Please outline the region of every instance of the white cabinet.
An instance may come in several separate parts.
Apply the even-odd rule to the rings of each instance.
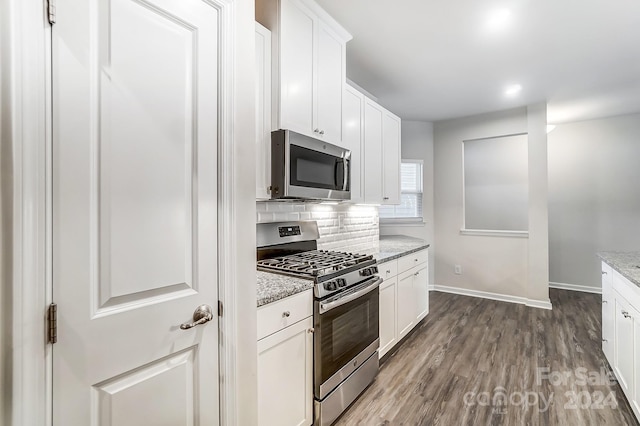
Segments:
[[[379,353],[381,357],[388,352],[397,342],[397,327],[396,323],[397,315],[397,276],[388,279],[384,279],[384,283],[380,286],[379,301],[379,324],[380,344]]]
[[[382,181],[383,193],[382,204],[400,204],[400,191],[401,193],[400,180],[401,146],[401,122],[400,118],[385,110],[383,116],[382,129],[383,133],[382,142],[383,157],[382,155],[383,169],[383,177]]]
[[[313,386],[312,379],[313,345],[312,292],[308,291],[267,305],[258,309],[258,388],[258,424],[266,426],[280,426],[311,425],[313,421]]]
[[[612,285],[612,278],[613,274],[610,266],[603,262],[602,265],[602,349],[608,359],[613,360],[614,358],[614,332],[615,310],[615,302]]]
[[[271,80],[271,35],[270,31],[258,23],[255,23],[255,52],[256,74],[256,91],[255,96],[256,110],[256,140],[256,199],[270,199],[270,194],[268,188],[271,181]]]
[[[256,19],[272,32],[272,49],[273,127],[293,130],[309,136],[322,138],[331,143],[340,145],[342,138],[342,99],[346,76],[346,43],[352,36],[312,0],[256,0]]]
[[[382,155],[382,125],[384,112],[382,107],[370,99],[365,98],[364,117],[364,142],[363,147],[364,151],[362,168],[364,169],[364,199],[366,203],[379,204],[382,202],[383,194],[383,189],[382,178],[383,174]]]
[[[623,297],[616,293],[615,298],[615,347],[614,368],[619,383],[629,400],[633,400],[634,380],[634,322],[631,314],[633,311]]]
[[[343,133],[342,145],[351,151],[351,180],[350,184],[351,198],[351,202],[358,203],[364,202],[364,195],[362,191],[362,166],[363,160],[362,155],[363,131],[364,95],[357,90],[346,84],[343,100]]]
[[[400,204],[401,121],[402,120],[372,100],[365,97],[364,119],[364,141],[363,145],[364,157],[364,162],[362,166],[364,170],[364,198],[366,203],[379,204]]]
[[[380,314],[379,318],[380,328],[380,356],[384,355],[415,327],[428,313],[429,307],[428,280],[428,251],[425,249],[402,257],[396,260],[378,264],[379,274],[384,281],[380,288]]]
[[[602,268],[603,311],[602,322],[603,351],[612,367],[618,381],[637,418],[640,419],[640,289],[607,264],[603,263]],[[611,304],[613,308],[607,308]]]

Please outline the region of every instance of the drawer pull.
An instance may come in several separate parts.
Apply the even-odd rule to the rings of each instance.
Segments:
[[[285,311],[284,313],[283,311],[282,317],[285,318],[289,317],[290,315],[290,311]]]
[[[391,274],[389,273],[392,271],[388,270],[386,272],[387,274]]]
[[[630,314],[626,311],[621,311],[622,315],[626,318],[632,318]]]
[[[608,342],[608,340],[603,338],[602,337],[602,342]]]
[[[607,275],[607,272],[606,271],[602,271],[602,275]]]

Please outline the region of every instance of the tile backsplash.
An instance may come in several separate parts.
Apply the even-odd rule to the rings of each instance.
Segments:
[[[257,223],[306,220],[317,220],[320,236],[318,243],[318,249],[354,251],[365,250],[378,245],[379,233],[379,223],[378,208],[374,206],[365,206],[344,204],[301,203],[291,202],[256,202]]]

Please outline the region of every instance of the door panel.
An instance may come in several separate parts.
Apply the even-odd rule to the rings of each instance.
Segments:
[[[56,425],[160,424],[183,425],[218,423],[218,372],[217,315],[210,322],[190,330],[180,330],[179,324],[190,321],[197,305],[217,305],[217,203],[218,85],[220,32],[220,13],[214,2],[157,0],[58,0],[57,23],[53,27],[53,301],[58,304],[58,343],[53,346],[53,420]]]
[[[364,172],[364,198],[366,203],[381,203],[383,196],[382,180],[383,176],[382,141],[382,128],[383,112],[377,105],[365,98],[364,117],[364,160],[363,164]]]
[[[351,151],[351,160],[350,164],[351,170],[350,182],[351,202],[357,203],[364,201],[362,190],[362,136],[363,134],[362,127],[364,96],[349,86],[346,86],[343,98],[343,136],[342,145]]]
[[[382,160],[384,173],[382,178],[383,186],[383,195],[382,204],[400,204],[400,165],[401,161],[400,154],[401,149],[400,132],[400,123],[398,118],[388,113],[384,113],[382,125],[383,132],[382,143],[382,148],[383,156]]]
[[[345,56],[343,50],[344,43],[326,26],[320,23],[318,41],[318,88],[317,92],[318,102],[317,106],[318,112],[318,127],[323,133],[322,138],[334,144],[342,146],[342,129],[343,83],[345,78],[341,72],[345,67],[343,63]]]

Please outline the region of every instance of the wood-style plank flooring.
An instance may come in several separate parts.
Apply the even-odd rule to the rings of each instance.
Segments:
[[[383,364],[376,380],[344,414],[335,425],[638,425],[619,385],[609,383],[600,373],[608,373],[610,368],[601,350],[601,295],[551,289],[550,295],[554,310],[550,311],[508,303],[436,292],[430,292],[430,313],[420,325]]]

